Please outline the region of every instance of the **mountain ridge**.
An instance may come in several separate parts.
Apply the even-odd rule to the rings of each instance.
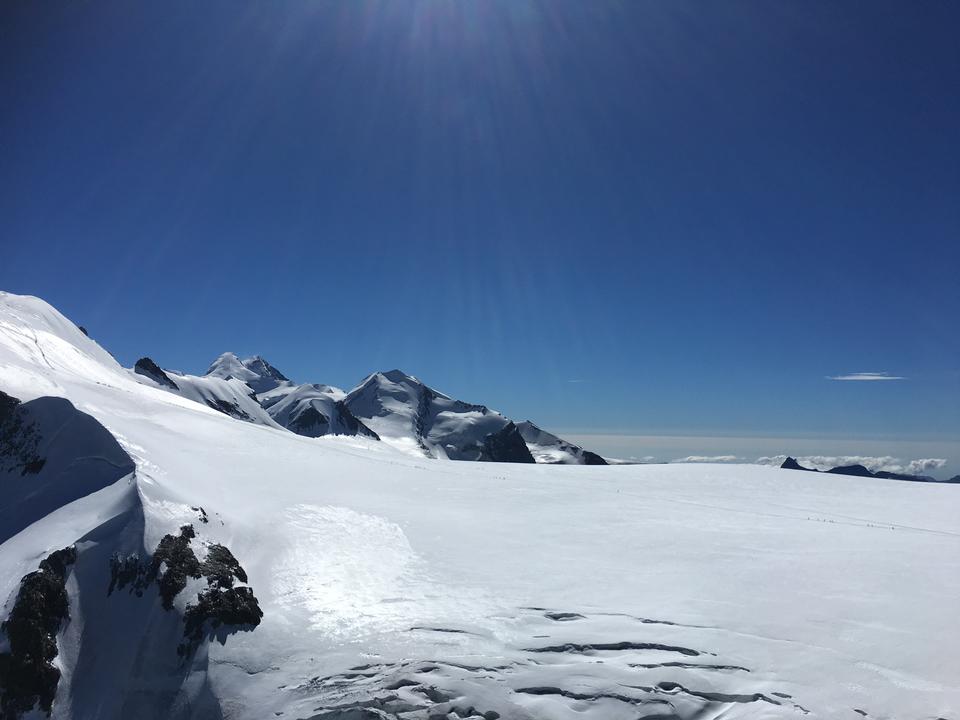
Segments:
[[[545,431],[529,421],[517,423],[484,405],[460,401],[427,385],[417,377],[397,368],[370,373],[348,392],[334,386],[317,383],[296,384],[259,354],[245,358],[227,351],[216,358],[202,377],[163,369],[149,357],[139,359],[133,369],[134,375],[147,379],[163,389],[204,404],[237,419],[282,428],[307,437],[330,435],[362,436],[390,444],[406,452],[430,458],[470,461],[597,465],[608,464],[602,457]]]

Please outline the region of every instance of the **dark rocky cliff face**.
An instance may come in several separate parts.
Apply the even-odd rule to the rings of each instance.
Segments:
[[[69,617],[69,604],[65,586],[69,567],[76,561],[77,553],[75,547],[68,547],[53,553],[41,562],[38,570],[23,577],[10,617],[0,627],[8,638],[10,651],[0,654],[0,719],[5,720],[16,720],[38,705],[46,713],[50,714],[61,675],[60,670],[52,663],[59,653],[56,638],[62,622]]]
[[[134,367],[134,371],[139,374],[149,378],[162,385],[174,390],[179,390],[179,386],[149,357],[143,357],[138,360]]]
[[[589,465],[608,465],[607,461],[603,458],[597,454],[590,451],[583,450],[584,464]]]
[[[0,391],[0,472],[10,472],[22,475],[39,473],[46,460],[40,457],[37,450],[40,438],[40,434],[35,422],[23,411],[20,400]]]
[[[495,462],[528,463],[534,463],[535,461],[517,427],[513,422],[508,422],[501,430],[486,437],[484,442],[482,459]]]

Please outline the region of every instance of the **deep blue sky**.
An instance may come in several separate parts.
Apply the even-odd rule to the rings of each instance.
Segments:
[[[201,373],[219,352],[261,353],[294,379],[351,386],[373,369],[404,368],[441,390],[550,427],[584,431],[943,439],[960,435],[960,2],[578,2],[354,1],[264,2],[43,2],[8,0],[0,10],[0,288],[42,296],[78,322],[128,366],[145,353],[166,367]],[[905,376],[902,381],[838,382],[826,377],[868,371]]]

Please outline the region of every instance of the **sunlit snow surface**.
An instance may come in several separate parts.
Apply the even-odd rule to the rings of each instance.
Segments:
[[[62,679],[53,711],[56,718],[262,718],[484,717],[575,719],[660,718],[960,718],[960,487],[801,473],[754,466],[539,466],[421,460],[365,438],[304,438],[276,428],[247,424],[138,381],[54,310],[36,299],[0,294],[0,389],[25,401],[41,395],[62,395],[110,429],[138,465],[135,475],[58,510],[0,545],[0,597],[9,604],[18,582],[48,552],[79,540],[79,560],[70,582],[71,622],[60,631]],[[174,653],[180,625],[154,598],[106,593],[109,554],[154,547],[161,537],[189,521],[197,529],[197,542],[227,544],[245,568],[265,615],[256,630],[221,636],[184,665]],[[182,611],[190,588],[176,599]]]

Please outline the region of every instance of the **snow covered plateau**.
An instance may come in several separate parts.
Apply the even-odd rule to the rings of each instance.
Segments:
[[[960,486],[809,473],[746,465],[594,465],[587,452],[538,429],[436,393],[408,375],[377,372],[349,393],[321,385],[296,385],[268,365],[224,356],[202,378],[165,372],[153,364],[127,370],[60,313],[38,298],[0,293],[0,618],[0,718],[316,720],[429,719],[668,720],[770,718],[960,719]]]

